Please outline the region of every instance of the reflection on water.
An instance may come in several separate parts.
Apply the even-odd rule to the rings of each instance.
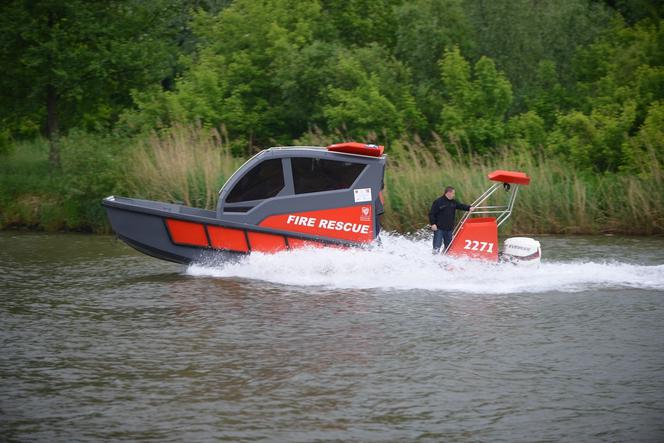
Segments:
[[[662,441],[664,404],[664,239],[653,238],[543,238],[544,266],[528,273],[463,264],[450,274],[427,254],[428,243],[389,236],[381,251],[306,251],[278,256],[253,256],[242,263],[223,268],[183,267],[144,257],[108,237],[0,233],[0,315],[2,352],[0,356],[0,440],[61,441],[84,440],[387,441]]]

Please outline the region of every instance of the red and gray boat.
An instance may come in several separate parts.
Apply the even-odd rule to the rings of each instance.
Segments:
[[[107,197],[102,201],[113,229],[119,238],[137,250],[160,259],[185,264],[213,259],[223,261],[258,251],[268,253],[308,246],[363,246],[375,240],[380,231],[379,217],[383,212],[382,191],[386,159],[383,146],[355,143],[341,143],[325,147],[275,147],[261,151],[236,171],[220,190],[216,211],[169,203],[114,196]]]
[[[112,196],[105,198],[102,203],[106,209],[113,229],[121,240],[138,250],[154,257],[183,264],[195,262],[223,262],[254,252],[271,253],[310,246],[346,247],[367,245],[377,238],[380,230],[379,217],[384,212],[382,196],[386,159],[383,146],[350,142],[323,147],[275,147],[260,152],[237,170],[220,190],[216,211],[189,207],[184,205]],[[504,251],[498,252],[498,228],[511,214],[519,187],[530,183],[530,178],[523,172],[497,170],[487,176],[494,183],[471,204],[475,210],[466,214],[456,226],[451,244],[444,253],[448,255],[485,261],[537,265],[542,255],[539,241],[524,237],[507,238],[503,243]],[[487,205],[488,199],[503,189],[507,202],[499,205]]]

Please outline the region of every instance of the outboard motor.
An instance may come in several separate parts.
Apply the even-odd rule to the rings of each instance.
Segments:
[[[511,263],[519,265],[534,266],[538,266],[541,259],[541,246],[539,242],[531,238],[523,237],[513,237],[505,240],[503,244],[503,250],[500,256],[500,260],[503,262]]]

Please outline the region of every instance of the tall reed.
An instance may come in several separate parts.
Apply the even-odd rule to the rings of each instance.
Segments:
[[[606,233],[645,234],[664,233],[664,177],[660,166],[656,164],[636,175],[581,173],[559,158],[548,158],[525,148],[505,149],[495,155],[485,156],[463,154],[457,146],[437,139],[426,145],[417,139],[396,141],[389,148],[385,185],[386,212],[382,221],[385,229],[403,232],[415,231],[427,225],[427,216],[431,202],[440,195],[445,185],[455,186],[459,200],[470,203],[490,185],[487,174],[496,169],[525,171],[532,178],[530,186],[521,187],[513,215],[503,231],[508,234],[531,233],[585,234]],[[244,160],[233,157],[223,133],[214,129],[178,126],[163,134],[154,134],[142,143],[133,153],[128,179],[131,195],[163,201],[180,201],[188,205],[211,208],[215,206],[218,189]],[[488,204],[504,203],[504,196],[500,191]],[[322,141],[324,137],[313,134],[308,142]]]
[[[230,146],[223,130],[193,126],[176,126],[163,133],[154,133],[140,143],[131,155],[129,169],[127,176],[128,188],[132,196],[171,202],[178,201],[187,205],[211,209],[215,206],[218,190],[244,160],[232,156]]]
[[[496,169],[525,171],[532,179],[530,185],[521,187],[513,215],[506,227],[506,233],[562,233],[583,234],[606,233],[651,234],[664,232],[664,182],[661,167],[656,164],[636,175],[580,173],[560,159],[552,159],[523,149],[515,150],[505,149],[497,155],[486,157],[458,154],[453,156],[442,141],[437,141],[427,147],[416,141],[395,144],[386,175],[386,214],[383,220],[385,228],[404,232],[416,230],[426,225],[429,206],[434,199],[441,195],[444,187],[450,185],[456,187],[458,199],[469,204],[491,184],[486,175]],[[498,192],[491,204],[499,203],[501,196]]]

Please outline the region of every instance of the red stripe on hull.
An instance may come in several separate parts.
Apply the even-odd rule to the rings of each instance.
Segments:
[[[285,237],[278,235],[270,234],[259,232],[253,232],[249,231],[248,234],[250,246],[252,251],[260,252],[273,253],[287,249]]]
[[[242,252],[248,252],[249,250],[246,239],[245,234],[243,230],[214,226],[209,226],[207,227],[212,247],[216,249],[221,249]]]
[[[171,219],[166,219],[166,223],[171,239],[175,244],[196,246],[205,247],[209,247],[208,239],[206,234],[204,225],[197,223]]]
[[[324,243],[310,240],[306,240],[288,237],[288,244],[290,249],[298,249],[310,247],[311,248],[321,248],[326,246]]]

